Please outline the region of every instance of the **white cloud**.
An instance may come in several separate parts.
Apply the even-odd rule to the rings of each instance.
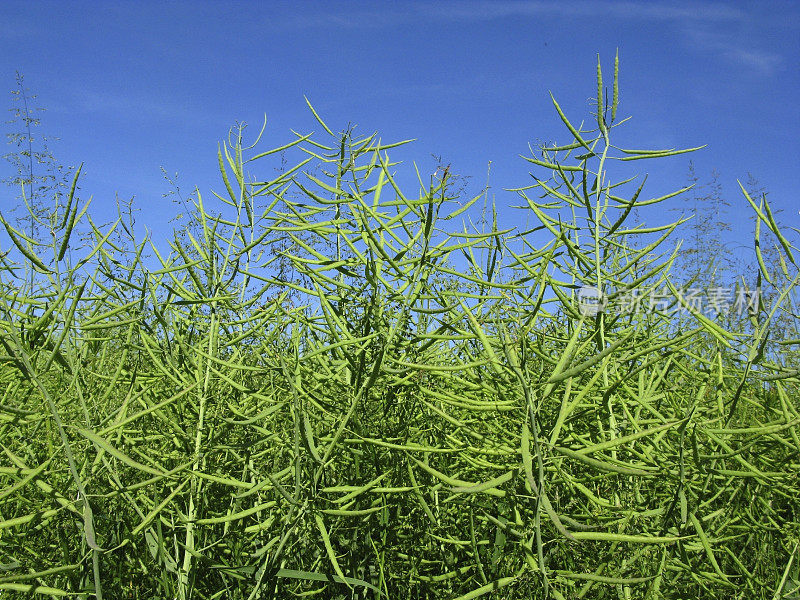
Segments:
[[[449,0],[444,2],[420,2],[404,5],[405,10],[356,10],[327,15],[317,12],[312,17],[306,16],[296,22],[308,26],[379,27],[422,21],[459,21],[464,22],[514,18],[523,19],[566,17],[621,22],[659,22],[677,28],[691,47],[701,52],[710,53],[762,75],[773,75],[785,62],[780,55],[752,46],[758,41],[749,37],[750,47],[744,48],[742,39],[730,31],[746,29],[752,16],[741,9],[721,3],[664,3],[615,0],[600,2],[593,0],[569,0],[558,2],[532,0],[482,0],[464,1]]]
[[[432,4],[417,4],[415,9],[425,14],[442,18],[472,20],[481,20],[493,18],[555,16],[594,17],[610,17],[629,20],[689,21],[727,21],[743,19],[745,15],[739,10],[720,3],[714,3],[698,6],[694,4],[664,4],[622,1],[601,2],[581,0],[554,2],[515,0],[479,0],[472,2],[448,2]]]
[[[744,20],[747,16],[742,11],[720,3],[712,3],[704,5],[688,4],[664,4],[616,0],[601,2],[594,0],[563,0],[559,2],[532,0],[449,0],[442,2],[416,2],[391,6],[382,5],[378,8],[362,8],[351,5],[346,8],[328,12],[318,10],[308,11],[301,15],[296,14],[279,16],[272,20],[272,24],[287,28],[310,27],[375,28],[424,21],[481,21],[511,17],[530,18],[560,16],[594,18],[612,18],[618,20],[682,21],[687,22],[712,22]],[[331,3],[331,8],[338,6]]]
[[[695,49],[721,57],[738,66],[764,76],[773,75],[784,63],[783,57],[778,54],[754,47],[757,42],[751,35],[746,41],[733,33],[723,32],[700,26],[688,26],[683,31],[689,44]]]
[[[749,67],[764,75],[771,75],[783,65],[783,58],[778,55],[763,51],[753,50],[748,50],[737,47],[731,47],[723,53],[726,57],[747,67]]]
[[[64,103],[55,108],[59,111],[112,114],[129,119],[156,119],[177,122],[197,122],[198,120],[217,119],[221,117],[199,106],[192,106],[190,102],[167,98],[159,100],[109,91],[98,91],[81,87],[68,90]]]

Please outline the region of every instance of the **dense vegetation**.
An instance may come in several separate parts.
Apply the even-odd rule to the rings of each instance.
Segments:
[[[530,230],[500,230],[488,207],[483,226],[458,227],[486,198],[457,202],[448,168],[419,179],[419,195],[403,193],[387,150],[374,135],[359,140],[351,130],[335,135],[315,112],[324,137],[303,136],[265,153],[244,145],[238,129],[218,154],[225,192],[211,203],[196,195],[188,224],[177,229],[168,251],[151,246],[160,266],[147,264],[148,239],[139,239],[125,213],[112,226],[96,226],[74,188],[46,212],[30,212],[36,231],[2,218],[6,234],[0,267],[0,590],[9,597],[68,596],[118,599],[437,598],[798,598],[800,412],[794,287],[798,276],[795,250],[780,231],[765,198],[743,196],[756,218],[757,281],[739,281],[739,290],[781,277],[785,287],[742,311],[698,311],[674,281],[676,223],[650,228],[629,225],[631,214],[687,190],[648,200],[642,178],[623,180],[611,168],[621,161],[665,159],[682,151],[624,150],[613,145],[619,91],[606,92],[598,66],[596,115],[591,129],[574,126],[553,101],[571,139],[529,158],[536,175],[531,185],[515,189]],[[630,292],[674,298],[636,311],[592,310],[577,303],[583,285],[608,291],[610,306]],[[268,179],[251,175],[263,164],[300,149],[308,158]],[[81,227],[88,227],[89,248],[73,241]],[[762,258],[773,240],[775,263]]]

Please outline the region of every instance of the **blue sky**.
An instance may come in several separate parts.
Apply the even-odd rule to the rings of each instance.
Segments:
[[[215,150],[235,121],[246,121],[257,131],[264,115],[269,119],[263,147],[278,146],[294,138],[289,130],[320,130],[304,103],[305,94],[335,131],[355,122],[362,133],[380,132],[383,141],[417,138],[401,157],[432,170],[434,153],[468,179],[469,191],[478,191],[485,183],[488,162],[492,162],[491,186],[505,224],[519,223],[509,206],[518,200],[502,189],[528,184],[530,165],[518,157],[539,140],[571,141],[551,105],[548,91],[552,91],[572,121],[588,120],[598,52],[609,77],[617,47],[621,63],[621,115],[634,117],[620,131],[620,143],[639,148],[709,146],[692,157],[703,181],[714,168],[720,172],[724,195],[733,205],[728,219],[741,224],[737,233],[748,236],[747,207],[735,184],[752,172],[790,226],[800,226],[797,197],[800,120],[800,5],[790,2],[654,2],[592,1],[530,2],[505,0],[449,2],[14,2],[0,3],[0,93],[0,106],[10,107],[16,69],[44,108],[41,132],[62,139],[51,147],[61,162],[84,165],[82,196],[94,196],[94,213],[110,215],[115,196],[135,199],[140,222],[162,233],[177,208],[161,196],[170,189],[159,168],[175,173],[184,192],[197,185],[207,198],[220,187]],[[689,157],[635,163],[638,171],[650,173],[651,196],[685,184]],[[0,211],[14,205],[15,189],[0,191]],[[655,212],[644,218],[657,221],[666,216]]]

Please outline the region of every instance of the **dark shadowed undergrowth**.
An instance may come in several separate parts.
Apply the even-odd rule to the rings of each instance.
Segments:
[[[573,125],[553,101],[570,140],[527,159],[535,170],[532,185],[515,189],[528,231],[464,225],[484,196],[457,202],[447,168],[420,178],[416,195],[401,190],[389,151],[377,138],[333,133],[317,114],[323,136],[304,136],[266,153],[244,143],[238,129],[218,155],[225,193],[211,200],[196,197],[190,223],[176,233],[169,248],[152,248],[123,216],[112,225],[97,226],[74,193],[40,220],[46,235],[35,238],[6,220],[0,272],[0,588],[4,595],[125,599],[389,598],[393,599],[560,598],[798,598],[800,419],[796,327],[775,329],[776,318],[795,317],[796,251],[778,229],[765,199],[745,197],[742,203],[756,214],[757,283],[769,275],[760,258],[762,244],[774,239],[789,286],[772,304],[757,302],[739,317],[696,311],[672,282],[676,223],[652,228],[630,226],[630,213],[676,195],[652,198],[641,178],[625,180],[614,173],[621,161],[662,159],[689,150],[631,150],[614,147],[618,89],[605,91],[598,64],[597,104],[591,127]],[[627,312],[581,310],[576,295],[583,285],[609,291],[610,301],[628,292],[671,291],[674,304]],[[307,159],[277,173],[269,162],[287,152],[305,151]],[[94,242],[86,249],[70,241],[82,226]],[[146,265],[148,248],[160,266]]]

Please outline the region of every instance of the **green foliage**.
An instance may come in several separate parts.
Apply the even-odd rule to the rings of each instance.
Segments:
[[[782,297],[756,311],[748,330],[732,330],[698,312],[678,329],[668,309],[587,314],[576,301],[582,286],[608,291],[612,301],[635,289],[646,294],[670,285],[676,250],[667,247],[677,223],[650,229],[626,224],[633,211],[673,196],[645,199],[643,181],[616,181],[609,169],[615,162],[665,158],[686,150],[624,150],[613,145],[618,103],[617,70],[609,103],[598,61],[596,127],[576,127],[553,100],[571,139],[526,159],[538,168],[534,185],[517,188],[522,210],[539,224],[525,232],[498,230],[496,218],[471,229],[463,220],[484,195],[459,203],[447,168],[419,178],[419,195],[403,193],[387,152],[396,146],[348,129],[336,135],[315,111],[323,136],[304,135],[265,153],[243,143],[239,128],[218,153],[224,190],[212,206],[197,192],[191,199],[190,226],[177,230],[167,252],[152,247],[159,265],[152,270],[126,219],[99,229],[71,193],[47,243],[38,243],[1,216],[9,240],[0,270],[0,377],[5,391],[0,404],[0,588],[12,598],[33,595],[152,599],[363,598],[775,598],[796,593],[800,519],[798,367],[791,354],[764,355],[763,340],[778,336],[772,320],[798,279],[792,244],[779,244],[780,258],[790,276]],[[94,244],[68,263],[71,230],[87,219]],[[766,203],[750,200],[763,228],[784,242]],[[281,160],[289,149],[308,156],[288,169]],[[281,161],[265,178],[252,173],[270,160]],[[20,276],[21,265],[36,273],[36,282]]]
[[[683,198],[685,208],[689,210],[692,220],[687,225],[689,231],[675,265],[685,273],[683,279],[685,284],[701,284],[707,288],[730,283],[730,274],[734,269],[734,264],[730,257],[731,247],[724,239],[724,234],[731,231],[731,225],[725,218],[725,213],[731,203],[723,197],[719,171],[713,170],[708,182],[701,184],[692,162],[689,163],[689,182],[692,187],[691,193]]]
[[[8,143],[14,149],[2,157],[11,164],[15,175],[3,181],[14,189],[20,202],[19,208],[26,208],[20,216],[21,222],[26,223],[31,235],[35,235],[48,217],[54,217],[53,212],[59,208],[64,196],[68,191],[73,169],[66,167],[57,161],[48,144],[55,139],[37,135],[36,129],[42,124],[39,115],[44,109],[36,104],[37,96],[31,93],[24,85],[23,75],[16,72],[16,88],[11,93],[15,104],[11,110],[13,118],[6,123],[14,129],[6,135]]]

